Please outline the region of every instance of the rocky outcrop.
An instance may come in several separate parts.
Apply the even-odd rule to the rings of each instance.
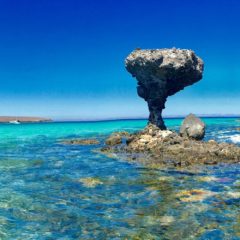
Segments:
[[[118,145],[124,142],[124,141],[128,141],[128,139],[130,135],[128,132],[124,131],[120,132],[115,132],[113,133],[106,139],[105,144],[108,145],[113,146]]]
[[[102,148],[102,152],[109,154],[110,153],[119,154],[122,160],[125,158],[130,161],[136,161],[151,167],[154,166],[163,166],[186,167],[193,165],[205,164],[206,165],[211,165],[223,162],[228,163],[235,163],[240,162],[240,148],[233,144],[223,143],[218,143],[213,140],[207,142],[197,141],[186,136],[181,136],[176,132],[168,130],[161,130],[153,124],[149,124],[144,130],[130,135],[126,144],[111,146]]]
[[[106,145],[114,146],[122,143],[122,137],[118,134],[116,133],[115,135],[115,133],[111,135],[106,139],[106,142],[105,140]]]
[[[205,132],[205,123],[199,118],[193,114],[189,114],[184,120],[182,125],[181,126],[180,131],[180,135],[183,136],[193,139],[197,140],[201,140],[204,138]]]
[[[143,98],[147,102],[150,113],[149,118],[149,123],[153,124],[162,129],[167,129],[162,118],[162,111],[165,107],[165,104],[167,97],[173,95],[185,87],[193,84],[202,78],[203,68],[203,61],[198,57],[195,54],[192,50],[178,49],[173,48],[173,49],[140,50],[135,50],[126,58],[125,63],[126,69],[137,79],[138,83],[137,91],[139,96]]]

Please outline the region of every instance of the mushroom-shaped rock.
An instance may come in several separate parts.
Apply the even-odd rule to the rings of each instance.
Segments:
[[[126,58],[125,63],[126,69],[137,79],[138,83],[137,91],[139,96],[143,98],[148,104],[149,112],[150,110],[149,122],[161,129],[166,129],[162,116],[162,111],[165,107],[165,104],[167,97],[173,95],[184,88],[202,79],[203,67],[203,61],[198,57],[195,54],[192,50],[178,49],[171,49],[139,50],[134,51]]]
[[[181,124],[180,133],[181,136],[185,136],[192,139],[199,140],[203,139],[205,134],[205,124],[201,119],[197,117],[193,114],[189,114],[184,120],[182,126]]]

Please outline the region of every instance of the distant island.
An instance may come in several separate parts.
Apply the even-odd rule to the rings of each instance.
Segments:
[[[47,122],[51,122],[52,120],[53,119],[38,117],[32,117],[16,116],[0,116],[0,123],[7,123],[13,121],[17,121],[21,123],[32,123]]]

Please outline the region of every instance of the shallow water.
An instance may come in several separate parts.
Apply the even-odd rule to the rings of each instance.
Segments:
[[[202,167],[190,172],[173,169],[157,170],[145,168],[139,165],[130,164],[119,159],[109,158],[93,151],[99,146],[74,146],[61,144],[62,139],[95,137],[100,140],[102,146],[105,136],[113,131],[125,130],[134,131],[143,128],[147,121],[141,120],[129,120],[88,123],[51,123],[14,125],[0,124],[0,239],[131,239],[240,239],[240,165],[220,165],[212,167]],[[240,124],[235,118],[204,119],[208,126],[205,140],[211,139],[230,142],[234,140],[239,145],[237,128]],[[169,128],[178,130],[181,119],[171,119],[166,121]]]

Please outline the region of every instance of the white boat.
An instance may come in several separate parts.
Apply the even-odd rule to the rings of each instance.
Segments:
[[[16,120],[12,120],[14,121],[9,121],[10,124],[20,124],[20,121]]]

